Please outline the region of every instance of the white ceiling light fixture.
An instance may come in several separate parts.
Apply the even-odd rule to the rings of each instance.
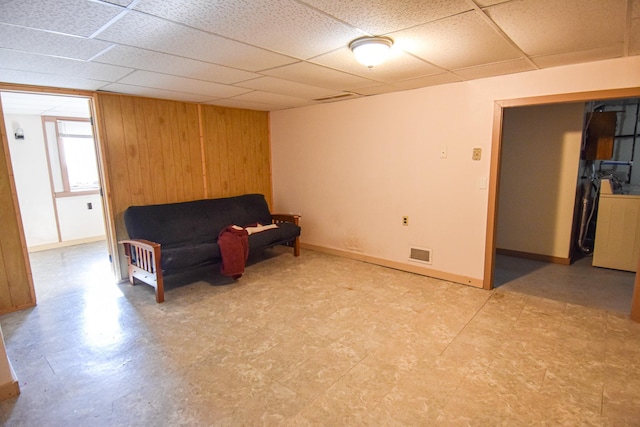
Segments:
[[[384,62],[388,56],[390,48],[393,44],[393,40],[388,37],[361,37],[351,42],[349,46],[353,53],[357,61],[369,68],[376,66]]]

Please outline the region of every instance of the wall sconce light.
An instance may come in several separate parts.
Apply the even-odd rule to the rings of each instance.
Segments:
[[[14,135],[16,140],[23,140],[25,139],[24,132],[22,128],[18,127],[19,128],[16,128]]]
[[[393,44],[393,40],[388,37],[361,37],[351,42],[349,46],[357,61],[369,68],[371,68],[384,62],[388,56],[390,48]]]

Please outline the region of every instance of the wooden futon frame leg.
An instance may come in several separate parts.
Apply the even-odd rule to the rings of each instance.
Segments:
[[[164,300],[164,287],[163,276],[160,262],[161,258],[161,245],[157,243],[145,240],[125,240],[120,242],[124,247],[124,251],[127,258],[129,282],[132,286],[135,278],[155,288],[156,301],[161,304]]]

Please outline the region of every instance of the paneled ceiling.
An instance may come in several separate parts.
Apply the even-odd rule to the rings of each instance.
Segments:
[[[493,76],[640,54],[640,0],[153,0],[3,0],[0,4],[0,81],[4,82],[112,92],[259,110],[276,110]],[[356,62],[348,46],[351,41],[365,35],[385,35],[395,40],[390,59],[371,70]]]

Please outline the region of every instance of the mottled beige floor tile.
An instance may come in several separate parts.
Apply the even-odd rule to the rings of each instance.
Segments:
[[[156,305],[151,287],[91,283],[104,288],[94,292],[80,279],[75,287],[68,282],[44,294],[35,308],[0,316],[9,355],[20,380],[21,396],[0,403],[0,425],[155,425],[268,426],[369,425],[373,426],[484,425],[580,425],[635,426],[640,416],[640,325],[617,313],[499,288],[491,292],[310,251],[295,259],[287,248],[270,252],[261,262],[250,264],[241,280],[222,282],[220,277],[169,286],[166,303]]]
[[[376,407],[373,413],[376,418],[383,420],[394,420],[399,425],[412,426],[425,425],[433,425],[436,419],[440,416],[444,402],[447,398],[445,395],[435,396],[429,393],[425,393],[422,388],[415,384],[402,384],[392,389],[379,403]]]
[[[327,348],[332,341],[324,337],[310,333],[302,333],[299,335],[293,336],[277,345],[267,351],[249,359],[250,364],[273,380],[276,381],[294,369],[300,364],[319,353],[323,349]]]
[[[418,360],[414,357],[407,357],[403,359],[398,357],[394,360],[390,360],[382,363],[378,360],[366,359],[354,367],[327,389],[324,396],[328,399],[338,401],[354,401],[366,408],[371,408],[391,390],[394,385],[400,381],[403,377]]]
[[[638,420],[640,420],[640,380],[637,379],[629,381],[621,378],[613,381],[606,379],[603,396],[602,414],[605,421],[605,425],[612,426],[633,426],[638,425]]]
[[[277,381],[282,385],[289,388],[304,398],[310,399],[316,397],[322,393],[332,385],[358,363],[364,356],[360,355],[353,349],[340,344],[331,344],[321,350],[308,359],[296,366],[280,379]]]
[[[295,420],[300,425],[329,426],[346,426],[369,425],[376,425],[376,421],[373,416],[375,406],[369,404],[361,399],[357,394],[347,393],[328,394],[317,397],[314,402],[299,413]]]
[[[603,383],[603,371],[601,366],[585,366],[578,364],[571,365],[553,368],[547,371],[541,391],[542,395],[552,398],[556,403],[557,408],[563,413],[567,411],[572,413],[577,411],[587,413],[601,414],[604,384]],[[596,361],[592,364],[598,364]]]
[[[256,393],[252,397],[239,402],[233,414],[232,425],[255,426],[279,426],[284,424],[288,420],[295,416],[307,406],[309,405],[310,401],[300,396],[290,389],[278,383],[273,383],[264,389]]]

